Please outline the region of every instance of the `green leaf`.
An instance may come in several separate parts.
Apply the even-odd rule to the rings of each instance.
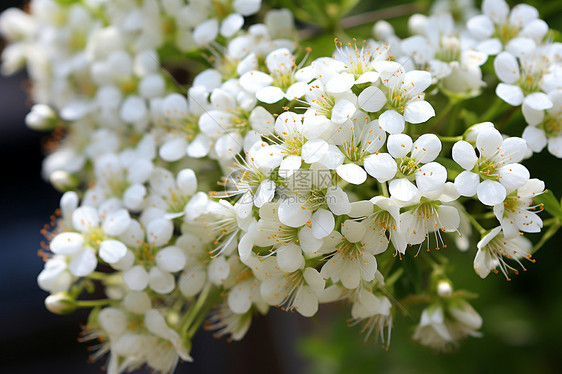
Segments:
[[[561,204],[558,199],[554,195],[552,191],[546,190],[546,192],[534,198],[537,203],[541,204],[548,213],[555,217],[562,218],[562,208]]]

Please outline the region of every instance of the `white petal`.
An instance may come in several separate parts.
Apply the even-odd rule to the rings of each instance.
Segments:
[[[257,90],[256,94],[256,98],[261,101],[270,104],[276,103],[277,102],[284,98],[285,94],[281,88],[273,86],[267,86]]]
[[[188,143],[184,138],[175,138],[169,141],[168,141],[159,149],[159,153],[160,157],[166,161],[173,162],[181,159],[186,156],[186,151]]]
[[[321,239],[329,235],[333,231],[335,224],[335,220],[333,214],[329,211],[325,209],[320,208],[312,215],[311,220],[312,233],[315,238]]]
[[[99,224],[99,218],[96,209],[88,206],[83,206],[76,209],[73,213],[72,218],[73,227],[79,231],[84,232],[90,229],[97,227]]]
[[[58,234],[58,235],[54,237],[50,243],[50,248],[53,253],[63,255],[70,255],[76,253],[82,249],[84,243],[84,239],[81,234],[69,232]]]
[[[549,97],[545,94],[541,92],[536,92],[526,96],[524,100],[524,104],[532,109],[537,110],[544,110],[552,108],[553,104]]]
[[[276,257],[277,263],[280,269],[285,272],[290,273],[304,266],[304,262],[305,263],[301,248],[297,244],[291,243],[285,246],[281,246],[276,252]]]
[[[349,242],[353,243],[361,241],[365,235],[367,229],[367,225],[362,222],[355,221],[350,219],[351,220],[347,220],[341,224],[341,233]]]
[[[207,45],[208,43],[212,41],[217,37],[219,29],[218,21],[215,19],[210,19],[203,22],[196,27],[193,32],[193,39],[198,45],[203,46]]]
[[[338,147],[332,144],[329,144],[328,151],[322,155],[322,159],[318,162],[323,165],[329,169],[335,169],[342,164],[345,159],[345,155],[342,153]]]
[[[530,174],[527,168],[520,164],[509,164],[502,167],[498,170],[500,177],[499,181],[507,190],[507,191],[511,192],[521,187],[529,180]]]
[[[458,164],[464,169],[471,171],[478,159],[475,152],[474,147],[469,143],[465,141],[459,141],[454,144],[452,150],[452,156],[454,161]]]
[[[477,148],[481,155],[486,158],[490,158],[494,156],[501,147],[503,143],[503,138],[500,132],[493,128],[485,128],[480,131],[477,136],[476,143]]]
[[[105,233],[111,236],[117,236],[124,232],[128,228],[131,221],[130,215],[126,209],[121,209],[108,213],[104,221],[102,226]]]
[[[295,155],[291,155],[284,158],[280,165],[279,170],[279,175],[284,178],[287,178],[294,174],[294,172],[300,169],[302,162],[301,156]]]
[[[527,152],[527,147],[526,142],[522,138],[516,137],[511,137],[504,140],[502,146],[502,151],[499,156],[508,164],[511,163],[517,163],[521,161],[525,156]]]
[[[336,168],[337,174],[343,179],[349,183],[359,185],[366,181],[367,175],[364,169],[357,165],[352,163],[341,165]]]
[[[275,182],[271,180],[267,179],[261,183],[256,191],[254,199],[254,203],[256,207],[260,207],[267,202],[270,202],[273,198],[275,192],[276,186]]]
[[[323,239],[318,239],[313,236],[313,229],[307,226],[303,226],[299,231],[298,236],[299,245],[304,253],[308,256],[315,256],[318,254],[318,250],[322,247],[323,243]],[[333,224],[332,229],[333,231]]]
[[[144,268],[140,264],[131,268],[123,273],[123,280],[130,289],[134,291],[141,291],[145,289],[148,284],[148,274]]]
[[[494,30],[494,25],[492,21],[485,15],[479,15],[473,17],[469,19],[467,23],[467,27],[471,34],[480,39],[487,39],[493,34]]]
[[[117,262],[123,258],[127,253],[127,249],[125,245],[121,242],[116,240],[105,240],[100,243],[99,255],[101,259],[102,259],[107,263],[112,264]]]
[[[325,88],[327,92],[334,93],[342,93],[348,91],[355,83],[355,79],[353,75],[348,73],[343,73],[336,75],[328,81]]]
[[[163,270],[167,272],[173,273],[179,271],[183,269],[186,263],[186,257],[184,253],[180,248],[174,246],[170,246],[162,249],[156,254],[155,259],[157,265]]]
[[[413,144],[412,152],[411,153],[411,157],[418,161],[422,163],[427,163],[435,160],[441,151],[442,147],[441,142],[438,137],[434,134],[429,133],[421,135]]]
[[[502,52],[495,58],[494,63],[495,72],[500,80],[505,83],[512,84],[518,80],[520,76],[519,69],[519,65],[515,57],[511,54],[507,52]]]
[[[404,119],[405,121],[413,124],[417,124],[425,122],[431,117],[435,116],[435,112],[432,106],[427,101],[423,100],[417,100],[411,102],[407,104],[404,110]]]
[[[159,267],[155,266],[150,271],[148,275],[148,284],[151,289],[158,293],[163,294],[167,294],[174,290],[175,286],[175,280],[173,276],[169,273],[160,269]]]
[[[402,201],[412,201],[418,195],[418,190],[416,186],[405,178],[400,178],[402,179],[398,179],[392,180],[389,184],[389,191],[392,197]]]
[[[434,190],[443,186],[447,178],[447,171],[445,167],[440,164],[436,162],[432,162],[422,166],[416,173],[416,184],[419,189],[422,193]]]
[[[456,189],[460,195],[470,197],[476,195],[478,184],[479,186],[480,179],[478,175],[469,171],[464,171],[455,178],[454,185]]]
[[[231,37],[239,30],[240,30],[244,23],[243,17],[240,14],[234,13],[224,19],[221,24],[220,31],[221,35],[227,38]]]
[[[364,161],[364,166],[367,173],[378,180],[381,184],[393,178],[397,171],[397,165],[395,160],[390,154],[386,153],[378,153],[368,156]]]
[[[328,151],[329,147],[328,143],[324,140],[320,139],[309,141],[304,144],[301,151],[301,155],[304,161],[309,164],[314,163],[320,161],[324,154]]]
[[[396,111],[392,110],[386,110],[379,118],[379,124],[382,129],[391,134],[397,134],[401,133],[404,129],[404,117]]]
[[[145,100],[139,97],[135,96],[129,96],[124,102],[121,108],[120,114],[122,121],[130,123],[138,122],[146,118],[147,114],[147,109],[146,105]]]
[[[292,227],[300,227],[308,222],[312,214],[311,210],[296,198],[290,197],[281,203],[278,210],[279,220],[286,225]]]
[[[379,88],[374,86],[370,86],[363,90],[358,97],[358,103],[360,107],[364,110],[368,112],[376,112],[382,109],[385,104],[387,100],[385,95]]]
[[[227,299],[229,308],[236,314],[243,314],[247,312],[250,308],[252,304],[251,295],[251,288],[245,283],[234,286],[230,291]]]
[[[404,77],[404,81],[403,85],[408,92],[410,97],[414,97],[420,94],[427,88],[431,85],[432,81],[432,77],[430,73],[426,71],[416,70],[406,72]]]
[[[387,148],[390,154],[395,158],[402,158],[406,156],[411,151],[413,144],[412,138],[405,134],[393,134],[388,137]]]
[[[265,87],[270,86],[274,79],[269,75],[265,73],[258,71],[251,71],[246,73],[240,77],[240,85],[246,90],[251,93],[255,93],[259,90]]]
[[[334,123],[338,124],[342,124],[351,118],[355,113],[357,109],[355,105],[351,102],[344,99],[342,99],[337,102],[332,109],[331,119]]]
[[[95,252],[90,248],[86,248],[80,252],[72,258],[69,264],[69,269],[72,274],[79,277],[83,277],[89,275],[94,271],[97,266],[97,260]]]
[[[336,215],[341,215],[349,213],[351,210],[351,206],[348,195],[341,188],[337,186],[332,186],[327,189],[325,197],[326,202],[332,212]]]
[[[527,143],[528,147],[534,152],[540,152],[544,149],[547,144],[547,139],[546,135],[543,130],[537,128],[533,126],[527,126],[523,132],[522,137]]]
[[[492,206],[501,203],[505,200],[506,196],[506,191],[505,187],[498,182],[489,180],[484,180],[478,185],[477,192],[478,199],[485,205]]]
[[[524,99],[524,95],[520,87],[518,86],[502,83],[500,83],[496,88],[496,93],[498,97],[499,97],[507,103],[513,106],[518,106],[522,104]]]
[[[159,218],[152,221],[147,225],[147,240],[151,245],[156,246],[162,246],[167,244],[171,238],[173,233],[173,223],[170,221],[163,218]]]
[[[305,317],[311,317],[315,315],[318,310],[318,297],[310,288],[306,286],[302,286],[299,291],[297,296],[295,300],[294,306],[297,311],[300,314]]]
[[[537,110],[533,109],[527,105],[526,106],[525,100],[522,106],[522,112],[525,119],[528,124],[532,126],[535,126],[539,124],[544,120],[545,112],[546,111],[541,110]]]

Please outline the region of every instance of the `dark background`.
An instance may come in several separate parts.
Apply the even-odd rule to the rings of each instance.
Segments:
[[[459,350],[449,355],[433,355],[426,349],[410,342],[411,331],[401,321],[397,321],[390,353],[362,342],[357,330],[346,327],[346,315],[339,312],[340,308],[330,308],[318,318],[306,321],[296,315],[273,310],[267,318],[257,318],[244,341],[229,344],[222,340],[214,340],[208,332],[199,332],[194,342],[192,354],[196,363],[182,365],[176,372],[205,373],[299,373],[369,373],[382,372],[411,373],[487,372],[548,373],[560,372],[562,365],[562,256],[561,245],[562,235],[558,235],[536,255],[537,264],[528,264],[529,271],[508,283],[500,276],[492,276],[482,282],[470,269],[474,253],[452,253],[452,261],[461,264],[453,279],[456,285],[482,294],[472,303],[484,318],[484,338],[467,340]],[[36,254],[43,236],[39,232],[57,206],[60,195],[40,178],[43,134],[27,129],[23,119],[29,108],[24,90],[25,73],[10,77],[0,77],[0,158],[1,162],[0,205],[0,373],[22,374],[35,373],[100,373],[104,360],[87,365],[88,354],[86,345],[77,343],[80,326],[87,315],[81,312],[62,317],[51,314],[43,306],[44,292],[37,287],[36,277],[44,265]],[[526,163],[534,176],[542,179],[550,186],[562,186],[562,161],[544,153]],[[562,29],[559,11],[548,21],[552,28]],[[0,10],[22,2],[2,0]],[[395,3],[387,0],[381,7]]]

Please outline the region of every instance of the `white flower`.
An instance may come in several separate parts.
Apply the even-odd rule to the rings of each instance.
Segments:
[[[377,269],[377,262],[373,253],[362,244],[362,240],[368,230],[366,224],[352,220],[348,220],[342,224],[342,230],[343,236],[339,242],[335,247],[336,251],[328,260],[321,269],[322,276],[327,279],[330,278],[335,282],[341,281],[342,285],[348,289],[355,289],[361,286],[365,282],[371,282],[375,277],[375,273]]]
[[[447,246],[442,239],[440,231],[447,232],[456,232],[460,224],[460,216],[456,207],[444,204],[458,199],[458,195],[453,184],[449,182],[443,186],[442,190],[432,196],[422,197],[420,202],[414,205],[409,206],[407,211],[400,215],[401,224],[404,228],[404,233],[409,244],[421,244],[427,238],[427,246],[429,250],[430,234],[435,232],[436,245],[438,250],[440,245],[445,249]]]
[[[522,107],[523,114],[528,124],[522,135],[530,149],[534,152],[540,152],[546,147],[551,154],[562,159],[562,90],[555,90],[548,93],[548,97],[553,104],[551,108],[544,110],[536,110],[524,103]]]
[[[148,198],[148,203],[151,208],[161,210],[164,217],[171,219],[183,216],[186,212],[187,206],[190,199],[197,192],[197,179],[194,171],[187,168],[179,171],[176,177],[168,170],[160,167],[156,167],[149,176],[150,195]]]
[[[447,350],[455,346],[460,340],[470,336],[478,337],[482,335],[477,331],[482,325],[482,319],[478,313],[465,301],[459,298],[452,298],[446,301],[445,308],[439,304],[432,304],[423,311],[421,317],[420,322],[415,331],[413,338],[422,344],[438,350]]]
[[[376,295],[364,288],[358,292],[352,308],[351,313],[354,320],[353,324],[364,323],[361,332],[365,332],[365,342],[369,339],[374,330],[375,340],[379,339],[388,347],[390,343],[390,337],[392,325],[391,302],[386,296]]]
[[[472,17],[467,23],[467,28],[472,35],[478,42],[477,49],[492,55],[499,53],[503,47],[515,38],[520,37],[525,37],[536,43],[541,42],[548,30],[546,23],[538,18],[538,10],[531,6],[526,4],[516,5],[510,12],[508,4],[503,0],[484,0],[482,4],[482,10],[484,14]]]
[[[352,92],[346,92],[335,94],[327,92],[327,89],[320,80],[317,79],[309,84],[308,91],[305,96],[305,101],[311,107],[304,113],[303,130],[304,135],[310,140],[321,139],[328,140],[337,131],[338,126],[348,121],[353,117],[357,110],[357,98]]]
[[[375,196],[367,203],[358,202],[350,214],[353,217],[359,217],[364,216],[366,217],[363,222],[367,228],[365,235],[362,240],[363,246],[373,253],[378,254],[384,252],[388,247],[389,242],[391,242],[396,252],[404,254],[406,249],[407,243],[403,233],[401,224],[399,206],[393,199],[387,198],[380,196]],[[356,209],[363,205],[365,209]]]
[[[302,270],[297,270],[289,274],[285,273],[281,273],[273,276],[263,281],[260,288],[261,294],[264,300],[269,304],[273,306],[280,306],[289,311],[295,310],[305,317],[310,317],[317,313],[318,307],[318,294],[324,290],[325,285],[325,281],[317,270],[313,268],[308,267]]]
[[[437,349],[443,349],[454,341],[452,336],[445,323],[445,316],[442,306],[434,306],[424,309],[421,316],[419,324],[414,333],[413,339],[418,341],[422,344]]]
[[[359,49],[356,44],[349,43],[345,46],[336,39],[336,50],[333,59],[325,58],[318,59],[312,66],[316,71],[316,76],[326,83],[326,90],[331,93],[335,94],[345,92],[349,90],[355,85],[361,85],[367,83],[373,84],[378,81],[380,74],[374,70],[374,64],[379,61],[387,60],[389,57],[388,52],[389,48],[386,44],[380,45],[371,41]]]
[[[62,255],[55,255],[47,260],[43,269],[37,277],[37,281],[40,288],[53,294],[59,292],[64,292],[68,291],[73,280],[74,276],[70,273],[66,259],[66,256]]]
[[[447,176],[447,172],[445,168],[438,163],[433,161],[439,154],[441,150],[441,143],[437,136],[433,134],[425,134],[421,136],[414,142],[408,135],[402,134],[394,134],[389,136],[387,143],[387,148],[389,152],[396,160],[398,167],[397,175],[400,176],[389,183],[389,190],[392,197],[402,201],[411,201],[415,199],[419,193],[425,193],[442,187],[446,180]],[[383,166],[382,161],[379,166],[377,159],[376,167]],[[390,170],[390,165],[386,166],[386,161],[383,165]],[[416,186],[411,182],[416,180]]]
[[[528,53],[523,56],[519,57],[519,64],[515,57],[508,52],[502,52],[495,58],[494,63],[495,70],[498,77],[503,83],[497,84],[496,93],[499,97],[510,105],[517,106],[522,104],[535,111],[539,111],[552,108],[553,104],[549,97],[541,89],[543,85],[543,80],[548,68],[548,61],[538,53]]]
[[[515,261],[526,271],[519,259],[526,258],[533,262],[531,255],[532,243],[527,239],[522,236],[518,235],[512,238],[506,238],[502,231],[502,227],[498,226],[492,230],[481,239],[478,244],[478,251],[474,260],[474,267],[475,271],[480,277],[485,278],[492,271],[498,273],[498,266],[508,281],[510,280],[508,272],[512,271],[518,274],[518,270],[506,263],[504,257]]]
[[[250,92],[255,93],[257,99],[263,102],[270,104],[277,102],[284,98],[290,101],[298,99],[304,96],[308,90],[308,86],[306,81],[302,81],[304,74],[297,74],[297,67],[293,54],[286,48],[282,48],[273,51],[266,56],[265,63],[270,73],[268,74],[255,70],[247,72],[240,77],[240,82],[243,87]]]
[[[239,314],[235,313],[224,303],[218,306],[215,310],[211,312],[206,328],[216,331],[214,333],[218,337],[226,335],[230,335],[230,339],[237,341],[242,339],[247,332],[250,326],[252,318],[252,310],[244,314]]]
[[[388,61],[379,61],[374,64],[374,68],[380,73],[380,79],[382,83],[387,102],[387,109],[379,116],[379,125],[383,129],[391,134],[397,134],[403,132],[405,122],[416,124],[423,123],[435,115],[434,109],[424,98],[423,91],[431,85],[432,80],[430,72],[414,70],[406,73],[403,66],[396,62]],[[364,100],[370,105],[371,100]],[[369,107],[365,108],[362,108],[369,112]],[[375,95],[374,91],[373,93],[369,95]],[[380,94],[375,94],[381,97]]]
[[[494,206],[494,213],[501,225],[504,236],[509,237],[513,237],[519,235],[519,231],[533,233],[540,232],[543,224],[541,218],[536,214],[543,208],[539,206],[531,206],[534,197],[543,193],[545,189],[544,182],[537,179],[530,179],[521,187],[507,196],[504,202]]]
[[[499,131],[492,128],[486,128],[478,132],[476,143],[479,155],[474,151],[474,147],[466,141],[458,141],[453,147],[453,159],[465,170],[455,178],[455,187],[462,196],[473,196],[477,194],[478,198],[483,204],[492,206],[503,202],[508,194],[525,184],[529,179],[529,171],[522,165],[518,163],[525,156],[527,149],[524,139],[514,137],[503,139]]]
[[[53,253],[70,257],[68,267],[71,274],[80,277],[86,276],[92,273],[98,265],[97,254],[105,263],[115,264],[127,254],[127,248],[121,241],[113,239],[127,229],[131,218],[125,209],[114,210],[104,215],[102,223],[97,210],[88,206],[82,206],[72,213],[73,228],[80,232],[66,232],[59,234],[53,238],[50,244],[50,248]]]

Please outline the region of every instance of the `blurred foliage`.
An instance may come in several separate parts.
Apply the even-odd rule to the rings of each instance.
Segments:
[[[439,354],[411,341],[417,316],[395,314],[391,345],[389,352],[372,342],[364,342],[360,326],[348,327],[350,315],[346,308],[328,308],[317,321],[313,333],[301,339],[299,349],[311,364],[308,372],[312,374],[411,373],[472,373],[476,372],[547,373],[559,372],[562,364],[558,342],[562,339],[562,294],[559,286],[562,282],[562,234],[546,227],[543,232],[551,239],[546,243],[537,243],[543,248],[534,255],[537,263],[525,262],[527,270],[508,283],[503,276],[492,274],[483,280],[476,275],[472,267],[478,238],[471,238],[471,249],[463,253],[451,246],[445,249],[449,262],[449,275],[456,289],[465,289],[480,296],[470,302],[484,319],[483,338],[468,338],[449,354]],[[334,36],[346,41],[354,37],[360,40],[371,38],[372,22],[343,30],[334,26],[328,14],[333,7],[340,9],[338,16],[342,17],[401,5],[407,2],[386,0],[370,1],[325,1],[274,0],[275,6],[295,7],[304,4],[324,10],[312,13],[317,17],[303,16],[301,11],[295,13],[299,21],[324,29],[304,41],[313,47],[312,58],[334,53]],[[505,103],[489,103],[489,95],[466,100],[459,115],[459,120],[465,128],[479,120],[485,120],[489,110],[503,118],[495,124],[510,135],[520,136],[525,125],[520,109],[513,109]],[[533,177],[541,178],[559,197],[562,192],[562,162],[544,151],[525,162]],[[562,19],[562,1],[545,1],[531,0],[526,2],[536,7],[551,29],[552,40],[561,41]],[[550,192],[540,197],[546,211],[541,215],[544,220],[551,218],[552,227],[558,226],[562,215],[559,200]],[[407,15],[399,15],[388,20],[401,38],[407,36]],[[431,5],[431,1],[417,1],[417,10],[426,14]],[[446,106],[447,98],[437,98],[437,113]],[[410,261],[416,261],[407,255],[400,265],[411,267]],[[492,72],[493,67],[491,58],[484,67],[484,71]],[[429,130],[436,120],[431,120],[425,126],[424,131]],[[489,80],[488,89],[496,86],[497,81]],[[511,7],[519,2],[508,1]],[[526,236],[536,242],[536,236]]]

